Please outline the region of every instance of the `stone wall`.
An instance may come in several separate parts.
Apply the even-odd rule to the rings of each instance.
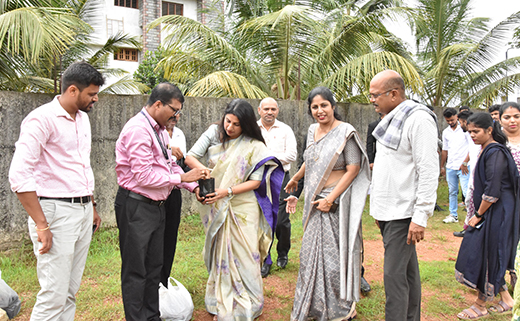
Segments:
[[[95,197],[98,204],[98,210],[103,220],[103,226],[115,226],[115,220],[113,206],[117,185],[115,170],[115,143],[126,121],[137,113],[147,101],[147,96],[130,96],[102,95],[89,114],[92,128],[92,141],[91,164],[94,171],[96,182]],[[0,130],[3,134],[0,138],[0,173],[3,178],[0,182],[0,245],[8,241],[15,241],[27,234],[26,230],[27,214],[10,188],[8,180],[8,172],[14,150],[14,145],[18,138],[20,125],[24,117],[33,109],[52,100],[53,96],[44,94],[32,94],[0,91]],[[187,97],[179,126],[186,135],[188,148],[193,145],[202,132],[212,123],[220,120],[225,106],[232,99],[222,98],[197,98]],[[302,142],[313,119],[308,115],[306,101],[279,101],[280,113],[278,119],[292,127],[297,138],[300,156],[302,149]],[[338,109],[344,120],[350,122],[359,132],[362,140],[366,141],[366,131],[368,124],[378,118],[371,105],[353,104],[339,104]],[[183,214],[195,211],[194,197],[184,191]],[[256,111],[259,100],[249,100]],[[441,129],[447,126],[441,117]],[[436,112],[440,117],[443,110],[440,107]],[[297,164],[293,164],[293,172],[296,168]]]

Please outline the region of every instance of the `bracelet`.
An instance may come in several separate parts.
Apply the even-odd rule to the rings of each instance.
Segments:
[[[481,215],[477,212],[479,211],[477,209],[474,214],[476,217],[480,219],[480,217],[481,219],[483,215]]]
[[[35,226],[35,230],[39,232],[41,231],[45,231],[50,229],[50,224],[47,224],[47,227],[42,229],[38,229],[36,225]]]
[[[234,195],[233,192],[232,187],[228,187],[228,196],[233,196]]]
[[[327,197],[324,198],[324,199],[329,207],[330,207],[334,204],[333,203],[329,201]]]
[[[93,208],[94,207],[98,206],[97,205],[97,202],[96,201],[92,201]]]

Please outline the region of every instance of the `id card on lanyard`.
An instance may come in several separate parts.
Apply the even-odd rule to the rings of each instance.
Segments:
[[[139,112],[143,115],[148,122],[152,129],[156,137],[159,144],[164,157],[165,157],[167,164],[169,168],[170,173],[174,173],[172,171],[171,161],[168,155],[167,149],[161,139],[159,135],[144,112],[143,111]]]

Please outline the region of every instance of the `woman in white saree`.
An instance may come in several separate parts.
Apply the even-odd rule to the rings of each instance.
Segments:
[[[305,202],[303,216],[304,232],[300,254],[300,266],[291,319],[300,321],[313,320],[350,320],[356,316],[355,303],[359,300],[360,286],[362,237],[361,230],[361,218],[370,181],[369,175],[368,159],[362,145],[358,134],[352,125],[341,121],[336,109],[336,103],[330,90],[324,87],[316,87],[308,96],[309,112],[318,123],[310,125],[307,138],[307,145],[304,155],[304,163],[296,175],[291,178],[285,190],[292,192],[301,178],[305,177]]]
[[[260,270],[271,244],[276,221],[279,193],[284,173],[280,162],[272,156],[266,147],[255,117],[253,109],[245,100],[235,99],[226,107],[221,123],[212,125],[199,139],[188,153],[185,163],[192,168],[206,168],[200,161],[204,159],[207,163],[207,168],[212,169],[212,176],[215,180],[215,192],[206,196],[200,211],[206,234],[206,238],[203,255],[209,275],[206,291],[205,302],[207,311],[215,316],[213,320],[232,321],[249,321],[261,315],[264,301],[262,280]]]

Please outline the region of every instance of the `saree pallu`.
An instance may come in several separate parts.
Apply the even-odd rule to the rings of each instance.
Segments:
[[[264,300],[263,293],[263,285],[260,269],[272,242],[278,206],[279,193],[284,173],[280,163],[275,157],[270,157],[266,147],[262,142],[243,136],[228,142],[226,148],[219,144],[208,149],[208,167],[213,169],[212,175],[215,179],[215,188],[228,188],[247,181],[252,173],[263,168],[261,186],[256,190],[224,198],[209,206],[202,206],[200,213],[206,234],[205,246],[203,251],[204,259],[209,275],[206,290],[205,303],[207,311],[218,316],[218,320],[231,321],[253,320],[261,314]]]
[[[307,140],[308,145],[304,155],[305,165],[305,201],[303,217],[304,234],[300,254],[300,267],[291,319],[301,321],[310,319],[323,320],[338,320],[350,316],[355,308],[355,302],[359,300],[360,286],[362,235],[361,230],[361,218],[370,181],[370,176],[367,157],[357,133],[350,124],[342,123],[316,142],[314,142],[314,132],[317,125],[313,124],[309,129]],[[350,138],[354,139],[362,153],[360,171],[349,187],[334,201],[340,204],[336,212],[323,213],[310,204],[319,195],[326,197],[334,188],[324,186],[339,156]]]

